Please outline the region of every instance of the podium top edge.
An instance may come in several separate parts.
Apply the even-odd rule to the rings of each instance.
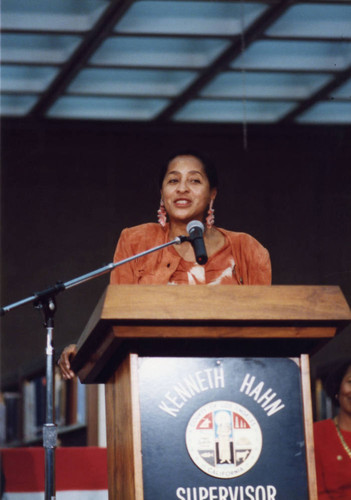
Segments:
[[[304,286],[300,285],[240,286],[218,285],[220,286],[158,285],[108,285],[99,307],[101,320],[149,320],[162,321],[166,320],[225,321],[229,320],[246,321],[327,321],[337,323],[341,321],[351,321],[351,310],[339,286]]]

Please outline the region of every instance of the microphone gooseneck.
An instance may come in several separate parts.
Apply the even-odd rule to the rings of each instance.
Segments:
[[[189,222],[186,229],[189,235],[188,242],[189,240],[193,248],[195,254],[196,262],[201,265],[205,265],[208,259],[203,236],[204,230],[204,226],[201,221],[196,220],[192,220],[194,221]]]

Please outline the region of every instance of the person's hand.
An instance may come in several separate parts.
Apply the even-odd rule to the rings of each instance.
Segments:
[[[75,377],[75,373],[71,370],[71,362],[75,355],[77,351],[76,346],[75,344],[71,344],[64,348],[58,361],[58,365],[60,368],[62,377],[66,380],[69,380],[74,378]]]

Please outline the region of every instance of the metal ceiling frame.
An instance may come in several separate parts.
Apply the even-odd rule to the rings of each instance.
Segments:
[[[246,48],[258,38],[288,7],[292,0],[282,0],[279,5],[271,7],[264,13],[259,18],[253,25],[243,32],[241,36],[235,38],[231,44],[213,63],[203,70],[198,78],[161,113],[154,119],[161,121],[167,120],[177,112],[182,107],[201,91],[217,74],[227,68],[234,58],[241,54],[243,47],[243,43]]]
[[[64,92],[68,86],[96,49],[101,43],[112,31],[116,24],[133,2],[135,0],[122,0],[119,2],[113,1],[92,29],[86,35],[82,42],[63,66],[58,75],[47,89],[41,96],[38,101],[29,114],[32,117],[45,114],[45,113],[57,97]]]
[[[158,38],[167,37],[220,38],[230,40],[230,44],[210,65],[203,69],[191,68],[199,74],[194,81],[177,96],[151,121],[161,124],[171,120],[178,111],[194,98],[207,99],[199,95],[202,89],[222,71],[241,71],[250,72],[250,69],[239,69],[233,70],[230,66],[233,60],[257,40],[277,40],[324,41],[330,42],[351,41],[351,37],[330,38],[310,37],[286,37],[266,35],[266,31],[291,6],[301,4],[331,4],[330,0],[254,0],[267,6],[267,10],[260,15],[257,20],[241,33],[232,36],[196,35],[170,35],[166,33],[149,34],[127,33],[119,33],[114,30],[118,22],[132,5],[135,0],[112,0],[107,8],[92,28],[86,32],[80,32],[64,31],[65,35],[73,34],[82,37],[81,43],[64,64],[51,64],[60,68],[59,73],[44,92],[40,94],[37,102],[27,116],[33,118],[42,118],[60,95],[72,95],[66,90],[82,68],[93,68],[97,66],[88,62],[90,58],[107,37],[129,37],[133,36]],[[317,102],[331,100],[330,94],[339,87],[351,77],[351,64],[344,71],[334,71],[332,80],[312,94],[309,98],[300,103],[277,122],[286,124],[295,122],[296,118],[314,106]],[[63,31],[25,30],[3,30],[3,33],[49,34],[63,34]],[[351,4],[351,0],[336,0],[334,4]],[[150,67],[134,66],[129,69],[153,69]],[[134,98],[148,98],[150,95],[133,95]],[[98,68],[109,68],[109,65],[99,65]],[[190,69],[183,67],[176,67],[177,70]],[[262,71],[269,72],[269,70],[254,70],[258,72]],[[299,73],[304,71],[288,71]],[[118,66],[119,70],[124,67]]]
[[[309,98],[302,102],[293,110],[284,116],[278,123],[288,123],[293,121],[300,115],[301,115],[317,103],[317,102],[329,100],[330,98],[330,94],[348,80],[351,76],[351,66],[349,68],[335,75],[332,81],[328,83],[323,87],[317,91]]]

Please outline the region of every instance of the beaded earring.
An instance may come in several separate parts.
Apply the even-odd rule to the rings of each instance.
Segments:
[[[158,223],[164,228],[166,225],[167,215],[164,204],[163,200],[161,199],[160,203],[160,207],[158,211],[157,210]]]
[[[214,224],[215,220],[213,204],[214,199],[211,199],[208,211],[208,214],[206,218],[206,227],[209,229],[211,229]]]

